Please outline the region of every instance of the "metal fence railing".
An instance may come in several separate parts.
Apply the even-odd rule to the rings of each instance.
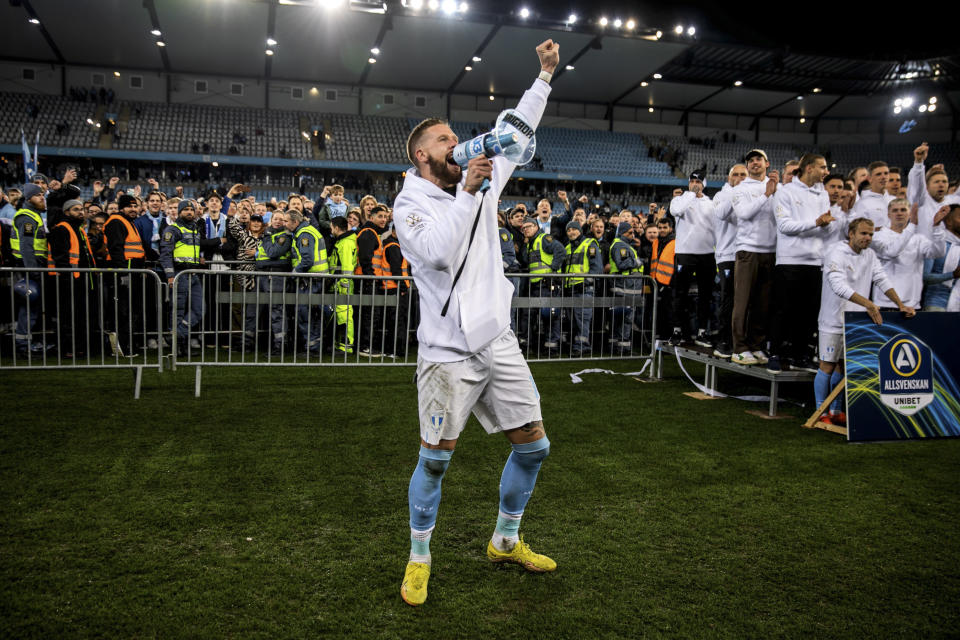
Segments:
[[[385,277],[225,270],[189,270],[178,273],[171,287],[174,366],[196,366],[195,394],[200,394],[202,366],[407,366],[416,364],[419,298],[412,278],[393,278],[398,286],[385,289]],[[596,276],[575,284],[579,276],[510,274],[515,290],[511,312],[511,326],[530,362],[591,360],[625,358],[651,360],[655,357],[657,303],[656,288],[651,278],[635,275],[632,289],[624,289],[622,276]]]
[[[0,369],[128,368],[135,372],[135,397],[139,397],[143,369],[179,366],[196,366],[195,393],[200,394],[203,366],[410,366],[416,364],[420,298],[413,279],[243,270],[222,263],[211,269],[183,270],[168,284],[153,270],[40,269],[0,268]],[[529,362],[582,361],[623,358],[653,360],[655,356],[658,299],[655,283],[647,276],[603,276],[507,274],[515,293],[511,305],[511,326]]]
[[[0,274],[0,331],[6,338],[0,342],[0,370],[43,369],[133,369],[135,376],[134,396],[139,397],[143,368],[154,368],[162,372],[165,346],[161,311],[164,306],[164,289],[157,274],[149,270],[48,269],[2,268]]]

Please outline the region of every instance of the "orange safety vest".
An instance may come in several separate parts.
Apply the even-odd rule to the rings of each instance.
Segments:
[[[119,214],[114,214],[109,217],[104,226],[105,229],[113,220],[118,220],[122,222],[126,228],[127,234],[124,243],[124,260],[142,259],[146,257],[142,241],[139,233],[127,218]],[[107,260],[110,261],[111,257],[108,249],[107,256]]]
[[[384,275],[384,249],[381,238],[374,229],[367,227],[360,230],[357,234],[358,241],[361,234],[365,232],[373,233],[377,241],[378,248],[375,251],[372,260],[372,266],[374,271],[374,275],[379,276]],[[362,269],[358,261],[357,265],[354,272],[357,275],[363,275]]]
[[[383,250],[384,254],[383,267],[384,265],[383,274],[388,277],[397,275],[407,277],[410,275],[408,262],[405,257],[402,258],[401,269],[401,274],[393,274],[391,268],[389,261],[385,258],[386,249],[392,246],[400,247],[396,240],[391,240],[388,244],[384,245]],[[398,287],[398,282],[394,280],[386,280],[384,283],[384,289],[394,289]],[[410,286],[410,280],[403,280],[402,282],[408,289]]]
[[[653,241],[653,245],[651,259],[651,275],[660,283],[664,285],[670,285],[674,273],[675,265],[675,239],[669,241],[658,257],[659,241],[659,237]]]
[[[62,221],[53,228],[62,226],[68,229],[70,240],[68,256],[70,265],[79,268],[79,254],[80,248],[78,236],[71,225],[65,221]],[[86,235],[81,228],[81,232],[91,263],[93,267],[94,255],[90,244]],[[55,268],[56,266],[53,260],[49,242],[48,241],[47,268]],[[80,271],[72,272],[74,278],[80,278]],[[61,275],[57,272],[51,272],[55,275]]]

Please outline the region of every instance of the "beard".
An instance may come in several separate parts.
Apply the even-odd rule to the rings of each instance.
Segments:
[[[443,183],[451,186],[459,183],[461,178],[462,170],[460,166],[453,162],[452,151],[446,158],[439,158],[430,157],[428,160],[428,165],[432,174]]]

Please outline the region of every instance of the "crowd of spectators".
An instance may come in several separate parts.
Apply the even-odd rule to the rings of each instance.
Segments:
[[[810,154],[772,170],[763,150],[755,149],[731,167],[724,185],[708,185],[702,170],[691,172],[687,189],[676,188],[670,201],[634,208],[599,207],[592,196],[557,190],[530,207],[524,204],[500,209],[504,270],[519,295],[540,299],[604,298],[603,302],[515,309],[512,325],[524,347],[546,355],[631,354],[641,338],[635,328],[653,326],[652,294],[657,292],[656,337],[678,344],[692,344],[743,365],[820,370],[817,341],[824,258],[833,245],[847,242],[850,223],[863,217],[872,221],[875,249],[905,307],[945,309],[956,273],[960,207],[947,208],[957,197],[941,166],[925,167],[928,147],[919,147],[907,179],[881,161],[842,175],[828,172],[823,156]],[[125,189],[117,177],[93,181],[93,194],[81,200],[75,168],[56,180],[37,174],[29,186],[7,190],[1,212],[4,266],[148,268],[170,283],[179,271],[226,264],[237,271],[326,272],[344,276],[327,284],[327,292],[389,294],[406,298],[386,322],[383,309],[339,304],[320,312],[300,305],[221,314],[219,321],[208,318],[218,299],[207,292],[177,302],[178,315],[135,332],[99,327],[103,334],[115,333],[118,348],[132,352],[153,348],[177,331],[181,352],[200,347],[213,324],[228,322],[229,348],[320,351],[334,349],[371,355],[405,355],[416,325],[415,292],[388,277],[408,275],[401,247],[392,233],[392,209],[370,195],[350,204],[341,185],[326,186],[315,201],[296,192],[283,199],[257,200],[241,182],[224,191],[210,190],[196,200],[184,197],[182,187],[161,186],[155,179]],[[317,285],[236,274],[230,287],[274,293],[305,285],[304,294],[319,293]],[[43,350],[33,336],[37,322],[19,308],[15,344],[22,355]],[[899,307],[880,290],[860,292],[871,305]],[[336,338],[320,344],[312,326],[337,325]],[[118,292],[83,290],[82,296],[114,294]],[[352,278],[361,275],[386,276],[379,281]],[[410,327],[398,321],[397,315],[412,318]],[[198,279],[198,290],[210,286]]]

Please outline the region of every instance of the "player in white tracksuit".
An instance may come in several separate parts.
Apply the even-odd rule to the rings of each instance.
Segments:
[[[412,547],[401,587],[401,597],[412,606],[426,601],[431,559],[429,544],[440,501],[441,483],[460,434],[472,411],[488,433],[503,432],[513,447],[500,480],[500,514],[486,554],[493,562],[514,562],[533,572],[553,571],[557,565],[552,559],[531,551],[518,535],[520,520],[549,447],[542,420],[538,392],[514,333],[510,329],[510,305],[514,287],[503,274],[497,219],[498,199],[515,166],[504,157],[473,157],[464,173],[452,158],[458,139],[447,123],[431,118],[416,126],[408,138],[407,153],[413,167],[407,171],[404,185],[393,206],[398,238],[420,293],[419,351],[417,373],[420,437],[420,458],[410,481],[408,495]],[[548,39],[536,48],[542,72],[515,108],[522,120],[517,128],[532,136],[546,106],[552,74],[559,61],[559,45]],[[489,179],[489,190],[482,191],[483,180]]]
[[[873,238],[875,222],[869,218],[861,217],[851,221],[848,227],[848,243],[835,243],[828,251],[824,259],[820,309],[818,318],[819,338],[819,368],[814,383],[817,407],[823,404],[831,389],[843,378],[841,363],[843,350],[843,315],[845,311],[859,311],[862,307],[876,324],[883,324],[879,309],[868,297],[872,286],[877,286],[909,317],[915,315],[915,310],[902,302],[891,284],[876,254],[869,247]],[[826,423],[845,424],[845,417],[841,411],[842,403],[839,396],[831,406],[831,413],[822,415],[820,419]]]
[[[906,199],[895,199],[889,205],[889,225],[876,232],[871,246],[880,259],[892,285],[901,296],[905,305],[919,309],[923,287],[924,260],[943,257],[946,251],[944,228],[941,223],[949,211],[949,206],[941,207],[932,220],[931,239],[918,231],[918,204],[911,207]],[[896,308],[895,304],[875,287],[871,298],[880,308]]]

